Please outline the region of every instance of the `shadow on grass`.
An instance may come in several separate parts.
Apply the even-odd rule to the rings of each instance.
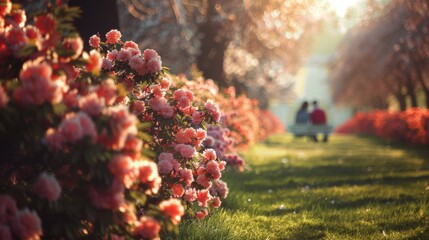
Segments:
[[[336,165],[320,166],[308,168],[302,167],[292,167],[272,169],[272,165],[260,166],[260,173],[256,174],[252,172],[243,174],[239,176],[235,175],[231,177],[240,185],[236,187],[243,191],[256,192],[265,192],[269,189],[276,190],[296,189],[304,187],[315,188],[349,186],[376,185],[402,185],[416,183],[426,180],[429,181],[429,173],[409,176],[387,176],[382,172],[368,172],[368,168],[361,168],[341,166]],[[391,171],[401,171],[398,169],[387,169],[386,174]],[[409,174],[416,174],[416,170],[410,170]],[[402,170],[401,174],[408,173]],[[228,176],[225,178],[228,180]]]
[[[324,239],[326,235],[325,234],[325,228],[326,227],[321,224],[302,223],[298,226],[289,234],[284,239],[296,240],[311,239],[317,240],[318,239]]]
[[[366,197],[354,200],[348,201],[341,201],[341,199],[333,202],[330,200],[336,197],[330,198],[329,197],[329,201],[324,201],[319,198],[315,197],[304,202],[300,205],[294,208],[277,209],[269,211],[261,211],[260,214],[267,216],[281,216],[291,214],[298,214],[304,212],[310,212],[317,208],[317,209],[325,211],[338,210],[352,210],[360,208],[372,207],[385,206],[393,206],[391,207],[400,206],[406,204],[418,205],[420,203],[420,199],[407,195],[402,195],[397,198],[384,198]]]

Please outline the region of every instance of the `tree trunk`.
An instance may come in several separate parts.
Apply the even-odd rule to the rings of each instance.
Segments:
[[[427,86],[424,78],[425,76],[422,70],[423,66],[420,64],[416,66],[417,72],[417,78],[419,81],[421,85],[424,95],[425,100],[425,104],[426,108],[429,108],[429,87]]]
[[[414,91],[410,91],[408,94],[409,97],[411,101],[411,107],[418,107],[417,99],[416,95]]]
[[[204,77],[212,79],[222,88],[231,85],[231,84],[227,82],[224,71],[224,58],[225,52],[230,41],[227,37],[219,33],[222,28],[221,24],[213,22],[212,19],[216,13],[215,12],[215,0],[209,0],[208,2],[207,21],[200,26],[198,30],[201,35],[203,35],[203,38],[201,42],[201,51],[197,58],[197,65],[199,69],[203,72]]]
[[[112,29],[119,29],[119,20],[116,2],[116,0],[70,0],[69,3],[70,6],[79,6],[82,11],[81,17],[77,20],[75,24],[84,42],[86,51],[89,49],[89,39],[92,35],[100,33],[102,37],[106,33]]]
[[[405,111],[406,109],[406,95],[400,94],[399,94],[395,95],[395,96],[399,104],[400,109],[401,111]]]

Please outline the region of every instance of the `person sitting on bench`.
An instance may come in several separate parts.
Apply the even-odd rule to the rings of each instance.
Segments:
[[[297,124],[308,124],[309,122],[308,104],[308,102],[306,101],[304,101],[301,106],[296,115],[295,122]],[[297,137],[302,137],[306,135],[304,135],[294,135]]]
[[[313,101],[313,110],[310,115],[310,120],[313,125],[326,125],[326,116],[325,112],[321,109],[319,108],[318,103],[317,101]],[[328,141],[328,134],[325,133],[324,136],[323,141],[326,142]],[[316,143],[318,141],[317,136],[317,135],[313,135],[312,138]]]

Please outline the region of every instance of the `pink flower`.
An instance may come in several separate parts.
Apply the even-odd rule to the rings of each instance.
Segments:
[[[203,157],[205,162],[215,160],[217,157],[216,152],[212,149],[205,149],[203,153]]]
[[[173,107],[168,104],[165,98],[153,98],[149,100],[149,106],[160,115],[164,118],[170,118],[173,116],[174,112],[174,111]]]
[[[48,34],[54,32],[56,29],[57,24],[55,18],[50,14],[46,14],[48,15],[41,15],[36,17],[34,21],[34,24],[39,30],[42,35]]]
[[[116,57],[116,60],[121,61],[129,61],[132,57],[132,55],[130,51],[122,49],[122,50],[119,51]]]
[[[197,176],[197,183],[203,187],[206,188],[210,188],[212,185],[210,178],[208,178],[205,174],[201,174]]]
[[[134,236],[145,239],[153,239],[157,237],[161,228],[161,227],[157,220],[153,218],[144,216],[142,217],[141,217],[135,228],[133,232]]]
[[[180,172],[179,171],[181,177],[181,181],[185,182],[186,186],[190,186],[194,180],[192,172],[192,170],[184,168],[185,169],[181,169]]]
[[[204,141],[207,136],[207,134],[206,130],[200,128],[196,130],[196,137],[199,141],[203,142],[201,141]]]
[[[63,97],[62,102],[63,103],[68,107],[66,108],[74,108],[78,106],[78,99],[77,94],[78,96],[78,91],[77,89],[73,89],[73,90],[66,92]]]
[[[2,86],[0,86],[0,108],[2,108],[6,106],[9,100],[9,98],[6,92]]]
[[[26,15],[24,10],[19,9],[12,11],[12,18],[15,23],[17,23],[18,26],[22,28],[22,26],[23,28],[27,19]]]
[[[131,53],[132,57],[133,56],[141,55],[141,52],[138,46],[135,42],[131,41],[126,41],[128,42],[125,42],[122,48],[122,49],[127,50]]]
[[[71,59],[75,59],[80,56],[83,50],[83,42],[81,38],[79,37],[75,37],[77,38],[67,38],[63,40],[62,45],[63,50],[66,52],[66,57]]]
[[[171,162],[166,160],[162,160],[164,161],[159,161],[158,164],[158,169],[160,174],[162,175],[166,175],[170,173],[173,169],[173,166]]]
[[[224,170],[226,166],[226,162],[224,161],[220,161],[219,166],[219,170],[222,171]]]
[[[146,49],[143,54],[143,55],[146,65],[145,64],[146,73],[154,73],[158,72],[162,70],[162,62],[160,57],[155,50],[151,49]]]
[[[123,46],[124,49],[128,49],[130,48],[135,49],[139,49],[138,44],[133,41],[126,41]]]
[[[140,156],[140,153],[143,145],[143,141],[134,135],[129,134],[126,139],[124,149],[132,153],[135,153],[130,157],[133,157],[135,159]]]
[[[171,81],[167,78],[165,78],[165,77],[160,80],[161,87],[163,90],[167,90],[169,89],[171,85]]]
[[[31,240],[40,239],[43,233],[42,228],[41,221],[36,212],[35,211],[31,211],[31,212],[26,208],[18,212],[13,220],[12,225],[13,232],[21,239]]]
[[[153,93],[154,97],[159,98],[161,98],[165,96],[165,91],[163,91],[160,85],[155,85],[151,87],[151,92]]]
[[[104,100],[103,98],[99,98],[96,93],[92,93],[79,99],[79,108],[83,111],[91,116],[98,116],[100,115],[102,110],[105,106]]]
[[[142,161],[141,162],[139,170],[140,174],[140,179],[142,183],[153,181],[157,176],[157,167],[154,162]]]
[[[99,52],[95,50],[91,50],[89,54],[84,54],[84,57],[87,61],[86,66],[86,70],[91,73],[97,76],[98,76],[102,67],[102,60],[101,56]]]
[[[12,51],[17,56],[19,55],[19,51],[23,46],[27,44],[28,40],[23,29],[22,29],[15,25],[16,26],[6,28],[6,31],[4,36],[5,38],[3,41],[7,43]]]
[[[0,16],[4,17],[5,16],[11,12],[12,8],[12,2],[11,4],[10,0],[3,0],[0,5]]]
[[[0,224],[0,239],[5,240],[12,240],[12,234],[9,227],[5,225]]]
[[[195,213],[195,218],[198,219],[203,219],[208,215],[208,211],[205,209],[202,210]]]
[[[182,98],[186,98],[190,100],[191,101],[193,101],[194,97],[193,93],[192,92],[188,90],[187,90],[180,89],[176,90],[173,94],[175,100],[178,101]]]
[[[190,145],[186,144],[178,144],[177,146],[176,144],[175,150],[180,153],[182,157],[187,158],[192,158],[195,154],[196,153],[195,148]]]
[[[79,140],[85,136],[88,136],[94,141],[97,136],[96,128],[92,120],[86,113],[82,112],[68,114],[61,123],[58,130],[59,132],[66,141],[73,143]]]
[[[183,195],[185,191],[182,185],[183,184],[174,184],[171,186],[172,194],[175,197],[179,197],[183,196]]]
[[[204,146],[207,147],[213,147],[216,141],[212,136],[207,136],[207,137],[204,141]]]
[[[27,26],[26,26],[24,30],[25,32],[26,37],[31,41],[36,42],[40,38],[40,34],[39,30],[36,27],[29,25]]]
[[[221,201],[218,197],[217,197],[213,199],[213,207],[215,208],[219,208],[222,202]]]
[[[196,200],[197,198],[197,190],[196,192],[195,188],[192,188],[185,190],[184,197],[183,195],[184,200],[188,202],[192,202]]]
[[[149,74],[158,72],[162,70],[162,63],[160,57],[159,57],[155,59],[152,59],[146,62],[145,69],[148,74],[149,72]]]
[[[210,201],[212,197],[207,189],[202,190],[198,191],[197,196],[198,201],[200,206],[205,207],[209,206],[208,205],[208,201]]]
[[[90,46],[94,48],[98,48],[100,45],[101,40],[100,39],[97,35],[94,35],[90,37],[89,42]]]
[[[25,104],[35,105],[39,105],[46,101],[52,103],[56,103],[60,102],[63,96],[64,86],[60,81],[54,81],[52,78],[52,69],[50,65],[46,63],[28,62],[24,64],[24,65],[20,73],[20,76],[22,84],[19,88],[15,90],[14,95],[17,100]]]
[[[112,50],[112,51],[107,53],[107,59],[112,60],[110,61],[116,60],[118,53],[119,52],[115,49],[116,50]]]
[[[221,114],[218,106],[211,101],[208,101],[205,103],[205,107],[212,117],[214,121],[218,122],[220,120]]]
[[[159,208],[164,215],[170,218],[170,219],[174,225],[176,225],[180,222],[181,218],[184,214],[184,208],[181,203],[179,199],[178,199],[170,198],[172,199],[162,201],[159,205]]]
[[[143,74],[140,74],[143,71],[144,67],[144,61],[140,56],[136,55],[136,56],[131,57],[128,63],[131,68],[132,69],[138,72],[141,76]]]
[[[111,60],[106,58],[103,58],[102,63],[102,69],[109,70],[113,67],[113,64]]]
[[[192,137],[193,139],[195,135],[195,130],[192,128],[188,128],[186,129],[180,129],[176,134],[175,139],[176,137],[176,142],[180,144],[189,143],[193,142],[192,141]]]
[[[140,100],[137,100],[132,103],[132,111],[135,113],[140,114],[144,112],[145,112],[146,108],[145,110],[145,102]]]
[[[18,210],[14,199],[8,195],[0,195],[0,224],[6,224],[10,222],[14,217],[16,214]]]
[[[119,105],[105,109],[104,114],[109,117],[109,134],[106,128],[103,130],[98,139],[99,143],[100,143],[107,148],[115,150],[120,150],[124,148],[128,135],[133,135],[137,134],[137,129],[136,125],[137,123],[137,119],[135,115],[130,114],[127,107],[123,105]]]
[[[220,180],[216,180],[213,182],[213,186],[210,189],[211,194],[214,196],[218,196],[221,198],[226,198],[229,192],[229,190],[226,183]]]
[[[203,112],[195,111],[192,115],[192,123],[196,125],[202,124],[200,123],[204,120],[205,114]]]
[[[215,180],[219,179],[221,176],[220,170],[219,168],[219,164],[217,162],[213,161],[209,161],[206,166],[206,170],[213,178]]]
[[[133,160],[128,156],[123,154],[116,154],[110,161],[108,166],[111,173],[119,180],[123,181],[126,175],[127,175],[133,172],[134,170]]]
[[[42,172],[44,173],[40,174],[35,185],[34,184],[32,189],[40,198],[44,198],[49,200],[50,201],[57,201],[60,196],[61,192],[61,188],[57,180],[54,175],[46,174],[48,173]]]
[[[152,60],[150,59],[155,59],[159,57],[158,53],[155,50],[151,49],[146,49],[143,54],[144,59],[147,61]]]
[[[113,80],[109,78],[101,83],[95,90],[95,91],[100,98],[104,98],[105,100],[105,104],[108,106],[112,105],[115,101],[117,94],[117,88],[114,81]]]
[[[111,30],[107,33],[106,34],[106,43],[111,44],[116,44],[120,39],[122,35],[121,35],[120,31],[116,30],[117,29],[113,29]]]

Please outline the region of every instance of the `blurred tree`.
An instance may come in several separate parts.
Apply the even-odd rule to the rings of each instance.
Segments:
[[[291,76],[301,64],[308,50],[310,37],[319,26],[322,18],[321,10],[322,2],[315,0],[292,0],[288,1],[278,0],[255,1],[245,0],[171,0],[167,1],[147,0],[122,0],[122,6],[126,7],[127,11],[120,10],[120,19],[122,32],[130,38],[135,40],[139,39],[139,45],[154,48],[159,52],[167,66],[171,67],[173,72],[186,72],[192,63],[196,63],[198,67],[203,73],[205,77],[214,79],[221,87],[234,86],[241,92],[247,92],[251,95],[262,95],[261,102],[266,105],[268,95],[273,96],[277,95],[282,96],[290,90],[293,82]]]
[[[402,111],[409,106],[414,107],[418,106],[417,93],[422,91],[425,96],[425,105],[429,108],[429,70],[428,66],[429,50],[429,0],[393,0],[386,4],[382,5],[375,1],[370,1],[368,13],[358,26],[353,29],[343,41],[331,65],[330,81],[335,101],[350,104],[357,107],[362,106],[378,108],[385,108],[389,97],[395,97]]]

